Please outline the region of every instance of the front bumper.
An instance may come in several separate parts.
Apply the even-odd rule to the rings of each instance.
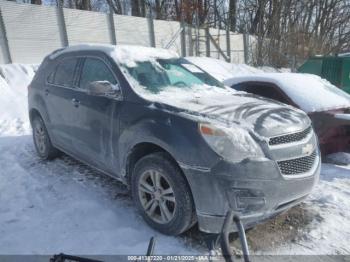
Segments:
[[[227,162],[222,160],[210,169],[205,169],[196,167],[182,166],[184,172],[190,185],[195,204],[199,227],[201,231],[209,233],[220,233],[227,211],[231,209],[241,216],[243,224],[248,227],[277,214],[301,202],[311,191],[313,187],[318,181],[320,170],[320,157],[318,153],[314,165],[310,171],[302,176],[288,177],[281,175],[276,161],[268,159],[254,160],[247,160],[236,164]],[[231,231],[236,231],[234,224]]]

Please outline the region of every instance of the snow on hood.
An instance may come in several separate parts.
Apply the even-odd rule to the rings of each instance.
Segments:
[[[151,108],[155,108],[157,103],[168,105],[179,109],[184,113],[193,116],[200,117],[201,121],[218,122],[223,123],[230,126],[236,124],[253,132],[259,136],[268,137],[294,131],[303,129],[310,124],[309,118],[300,110],[278,103],[243,92],[238,92],[231,89],[205,85],[198,85],[191,88],[168,87],[156,94],[148,92],[146,89],[138,85],[134,79],[132,82],[137,93],[142,97],[151,103]]]
[[[272,83],[280,87],[303,111],[308,112],[322,111],[340,108],[345,108],[350,107],[350,95],[349,95],[326,80],[318,76],[310,74],[292,73],[262,73],[258,74],[253,74],[235,77],[225,80],[224,83],[230,86],[248,81],[255,81]]]

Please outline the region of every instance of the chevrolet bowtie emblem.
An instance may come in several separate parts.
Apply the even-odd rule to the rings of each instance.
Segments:
[[[312,144],[306,144],[306,145],[302,147],[302,154],[305,155],[310,155],[313,151],[314,148]]]

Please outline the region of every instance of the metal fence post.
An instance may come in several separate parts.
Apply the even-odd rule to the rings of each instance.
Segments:
[[[227,56],[229,59],[231,63],[231,53],[230,38],[230,33],[229,26],[227,26],[226,31],[226,42]]]
[[[186,28],[184,23],[182,19],[180,24],[181,28],[181,32],[180,36],[181,46],[181,56],[184,57],[186,56],[186,31],[185,33]]]
[[[188,54],[189,56],[193,56],[193,41],[192,36],[193,38],[192,33],[192,27],[190,25],[187,27],[188,41],[188,45],[189,49],[188,50]]]
[[[244,63],[248,64],[249,60],[248,62],[249,58],[249,44],[248,42],[249,34],[245,33],[243,34],[243,38],[244,54]]]
[[[3,55],[4,61],[4,63],[9,64],[7,63],[12,63],[12,60],[9,47],[8,41],[6,33],[5,25],[3,19],[1,9],[0,10],[0,42],[1,50]]]
[[[207,25],[204,30],[205,30],[205,39],[206,53],[206,57],[210,57],[210,41],[209,32],[209,28]]]
[[[199,40],[200,35],[199,28],[197,25],[196,29],[196,33],[195,44],[195,56],[199,56],[200,54],[200,49],[199,51],[200,47]]]
[[[107,14],[108,18],[108,28],[110,37],[110,41],[112,45],[116,45],[117,44],[115,28],[114,21],[114,16],[113,11],[111,7],[109,7],[109,13]]]
[[[148,16],[148,24],[149,38],[150,46],[152,47],[156,47],[155,41],[155,37],[154,26],[152,14],[151,10],[150,9]]]
[[[56,10],[57,20],[60,36],[61,43],[62,47],[68,46],[69,45],[68,38],[65,21],[63,7],[62,0],[58,0],[57,2],[57,6]]]

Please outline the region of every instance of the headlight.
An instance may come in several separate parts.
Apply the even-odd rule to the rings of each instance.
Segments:
[[[225,159],[232,162],[239,162],[247,158],[263,157],[264,155],[260,147],[253,139],[249,133],[244,129],[240,127],[236,126],[228,127],[220,126],[220,127],[209,124],[203,123],[199,123],[199,130],[202,136],[211,148],[218,154]]]

